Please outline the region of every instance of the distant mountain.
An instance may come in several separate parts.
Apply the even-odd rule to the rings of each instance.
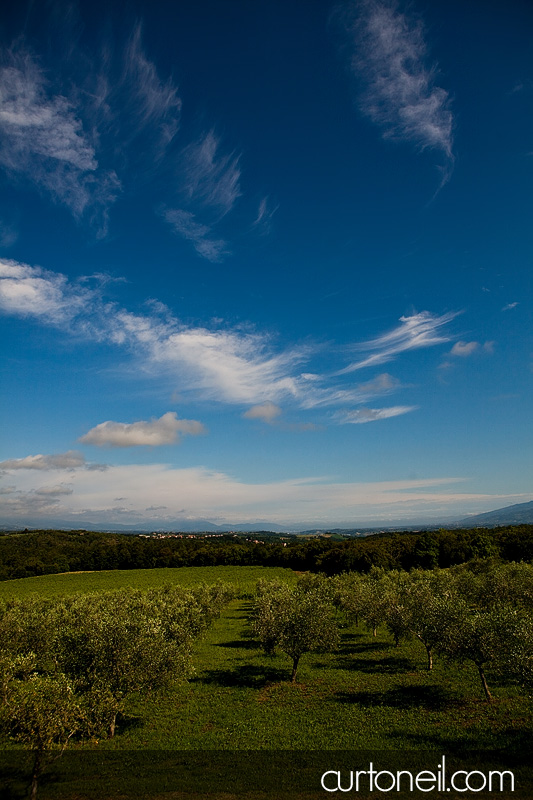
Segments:
[[[478,514],[456,522],[454,526],[461,527],[489,527],[502,525],[523,524],[533,524],[533,501],[517,504],[484,513]]]
[[[79,518],[67,520],[59,518],[35,519],[25,519],[23,524],[14,520],[11,525],[7,519],[0,524],[0,531],[30,529],[58,529],[71,530],[80,528],[90,531],[102,531],[133,534],[152,532],[220,533],[229,531],[242,533],[267,531],[275,533],[299,533],[303,535],[340,534],[347,536],[366,536],[386,531],[433,530],[441,527],[447,528],[494,527],[500,525],[525,524],[533,524],[533,501],[517,504],[458,520],[453,517],[443,517],[413,521],[391,520],[375,523],[368,521],[335,523],[335,527],[327,527],[320,523],[316,524],[308,521],[283,525],[263,520],[245,523],[229,523],[221,525],[202,518],[191,519],[179,518],[164,522],[156,519],[136,524],[128,524],[97,522]]]
[[[209,533],[236,532],[270,532],[281,533],[300,529],[289,526],[284,526],[265,521],[252,523],[217,525],[205,519],[177,519],[161,524],[156,521],[135,525],[122,524],[113,522],[109,524],[78,520],[73,521],[56,518],[44,520],[25,520],[25,524],[15,523],[0,524],[0,531],[16,531],[26,529],[46,529],[69,530],[80,529],[90,531],[96,531],[131,534],[145,533],[154,531],[161,532]]]

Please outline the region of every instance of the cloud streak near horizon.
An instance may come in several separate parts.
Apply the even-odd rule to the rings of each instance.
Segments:
[[[206,518],[218,524],[264,520],[285,524],[306,521],[345,521],[351,519],[387,520],[403,514],[408,503],[412,515],[449,513],[449,509],[484,510],[498,500],[516,499],[515,495],[494,495],[450,490],[465,479],[456,477],[370,482],[339,482],[323,476],[304,477],[268,482],[246,482],[228,474],[199,467],[178,468],[159,463],[110,466],[105,474],[94,471],[53,473],[54,484],[42,482],[46,478],[30,468],[17,472],[18,486],[0,489],[0,503],[4,519],[16,520],[19,516],[27,518],[33,513],[51,519],[58,516],[76,526],[91,523],[120,524],[165,523],[179,525],[179,520]]]

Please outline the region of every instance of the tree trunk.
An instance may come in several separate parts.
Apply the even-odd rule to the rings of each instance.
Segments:
[[[427,666],[428,670],[432,670],[433,664],[431,647],[427,645],[425,645],[427,653],[428,663],[427,661]]]
[[[486,679],[483,668],[481,664],[477,664],[478,671],[480,676],[485,695],[488,702],[492,702],[492,698]]]
[[[108,734],[108,738],[114,738],[115,734],[117,713],[114,713],[111,719],[111,721],[109,725]]]
[[[377,626],[374,625],[373,627],[373,631],[372,633],[373,637],[376,637],[377,635]]]
[[[291,683],[295,683],[296,681],[296,677],[298,665],[300,657],[301,656],[298,656],[293,659],[293,666],[291,678]]]
[[[42,756],[43,754],[41,750],[36,750],[32,774],[31,788],[30,795],[30,800],[36,800],[39,780],[42,770]]]

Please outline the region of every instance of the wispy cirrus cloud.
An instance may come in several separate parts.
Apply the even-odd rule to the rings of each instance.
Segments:
[[[158,446],[176,443],[182,435],[198,435],[206,432],[205,427],[199,422],[194,420],[178,419],[176,412],[168,412],[161,417],[147,421],[140,421],[132,423],[124,423],[109,421],[104,422],[97,425],[80,438],[80,442],[101,447],[118,447],[122,448],[136,446]]]
[[[404,316],[400,318],[400,325],[389,332],[356,346],[357,350],[370,353],[365,357],[352,363],[337,374],[343,374],[355,371],[363,368],[376,366],[390,361],[403,352],[439,345],[450,340],[450,336],[443,334],[440,330],[458,315],[452,311],[439,316],[423,311],[408,317]]]
[[[453,116],[448,92],[436,84],[437,67],[428,65],[428,50],[422,23],[407,13],[401,13],[396,0],[364,0],[344,7],[339,14],[349,38],[351,72],[359,79],[361,89],[359,106],[362,112],[382,130],[384,138],[412,143],[422,150],[431,149],[441,153],[445,162],[444,180],[449,176],[453,163]]]
[[[46,70],[20,37],[10,48],[0,52],[0,167],[11,180],[32,185],[44,196],[68,208],[75,220],[89,224],[99,238],[108,233],[110,210],[120,196],[139,193],[149,187],[160,194],[151,207],[164,218],[176,234],[192,244],[198,256],[217,263],[230,253],[228,243],[216,232],[218,224],[233,211],[242,194],[240,154],[225,147],[213,126],[193,140],[178,142],[183,104],[173,76],[163,76],[143,46],[141,23],[136,25],[124,44],[117,46],[111,37],[102,42],[99,50],[88,52],[77,46],[68,47],[68,73],[60,60],[47,59]],[[251,228],[256,234],[267,232],[274,209],[264,197]],[[3,237],[7,245],[14,235],[6,228]]]
[[[134,313],[103,297],[105,282],[100,281],[91,287],[84,278],[71,283],[64,275],[12,261],[0,261],[0,310],[7,314],[33,318],[78,337],[123,347],[147,376],[157,374],[172,382],[179,379],[180,393],[187,392],[198,398],[231,404],[260,405],[286,400],[304,410],[367,404],[371,398],[384,396],[400,389],[401,383],[388,373],[382,373],[363,383],[349,384],[343,376],[365,367],[374,367],[392,359],[404,352],[436,345],[450,340],[441,330],[456,315],[452,313],[439,316],[424,312],[401,318],[399,326],[390,332],[350,348],[368,355],[340,370],[321,374],[301,369],[325,349],[309,342],[280,348],[272,335],[249,328],[209,328],[184,324],[173,317],[165,307],[152,300],[151,312],[144,314]],[[333,348],[330,356],[346,356],[346,348]]]
[[[183,325],[170,315],[135,314],[103,299],[100,287],[92,288],[79,281],[72,283],[62,274],[12,261],[2,261],[0,265],[0,310],[11,315],[37,318],[43,323],[68,331],[72,335],[122,346],[142,361],[147,372],[162,371],[171,379],[176,374],[190,391],[201,391],[204,398],[215,398],[222,402],[251,404],[298,394],[298,379],[294,372],[297,365],[309,356],[309,348],[302,346],[275,352],[269,335],[249,330],[210,329]]]
[[[201,223],[197,222],[193,213],[182,209],[167,209],[163,211],[163,217],[170,225],[176,233],[186,240],[191,242],[199,255],[214,263],[220,262],[229,252],[227,248],[227,242],[221,239],[212,238],[212,227]]]
[[[19,39],[1,54],[3,63],[0,68],[0,165],[10,178],[33,184],[42,194],[67,207],[77,221],[83,220],[91,225],[99,236],[106,235],[110,208],[125,188],[131,188],[153,175],[166,155],[179,129],[182,100],[172,79],[163,80],[143,49],[141,25],[134,28],[125,46],[117,49],[108,43],[98,56],[70,50],[68,81],[62,81],[60,65],[47,64],[46,74],[37,57]]]
[[[279,207],[280,206],[273,206],[269,198],[264,196],[259,203],[256,217],[251,226],[264,234],[270,232],[272,219]]]
[[[221,141],[213,129],[204,134],[195,142],[191,143],[184,148],[181,155],[183,166],[183,188],[186,195],[190,200],[204,207],[212,209],[222,217],[231,211],[236,201],[241,195],[240,181],[241,171],[239,164],[239,156],[232,153],[226,154],[221,151]]]
[[[164,82],[159,75],[154,63],[148,59],[142,45],[142,28],[140,24],[135,27],[124,53],[124,62],[123,85],[127,86],[134,105],[134,110],[138,123],[134,130],[138,133],[142,130],[149,128],[153,137],[155,131],[155,152],[161,157],[174,138],[179,128],[182,103],[177,87],[170,77]]]
[[[4,52],[4,63],[0,69],[0,129],[2,133],[2,143],[0,147],[0,163],[9,176],[30,182],[56,202],[66,205],[77,220],[85,216],[97,221],[100,229],[105,230],[108,211],[120,191],[120,182],[114,170],[100,168],[91,136],[85,128],[79,110],[73,101],[57,90],[46,78],[38,62],[28,50],[20,48]]]
[[[228,243],[214,234],[218,222],[232,211],[238,199],[242,194],[240,183],[241,172],[238,154],[222,152],[221,139],[211,129],[197,140],[186,145],[180,154],[178,176],[180,203],[180,208],[169,207],[163,208],[162,215],[176,233],[186,240],[191,242],[199,255],[212,262],[220,262],[229,252]]]
[[[139,23],[134,28],[124,47],[116,48],[108,41],[99,57],[90,59],[88,74],[83,85],[83,94],[86,99],[85,112],[98,133],[100,143],[108,158],[115,163],[127,188],[137,188],[156,175],[164,159],[168,156],[180,128],[182,103],[177,86],[171,77],[162,78],[153,62],[148,57],[142,44],[142,27]]]
[[[368,408],[369,407],[341,412],[336,417],[338,421],[343,423],[362,424],[372,422],[398,416],[417,410],[418,406],[392,406],[394,407]]]

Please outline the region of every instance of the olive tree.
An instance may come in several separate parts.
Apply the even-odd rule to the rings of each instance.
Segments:
[[[159,614],[157,604],[144,593],[137,591],[125,591],[77,598],[70,603],[58,649],[58,659],[61,669],[78,684],[81,690],[94,696],[96,706],[102,709],[109,737],[115,736],[117,713],[123,709],[125,699],[131,692],[157,690],[191,671],[190,652],[192,637],[190,630],[177,612],[175,618],[170,615],[168,603],[164,614]]]
[[[256,594],[252,617],[252,632],[259,640],[262,647],[267,655],[273,656],[280,642],[284,621],[285,612],[292,600],[292,591],[288,584],[279,580],[270,580],[260,579],[256,586]]]
[[[455,590],[453,580],[449,574],[440,570],[433,572],[412,573],[410,582],[405,586],[404,598],[408,614],[408,627],[411,632],[425,647],[427,658],[427,669],[431,670],[433,666],[433,655],[435,651],[444,649],[451,632],[465,613],[465,604],[458,596]]]
[[[41,675],[34,673],[26,680],[13,680],[9,682],[1,712],[3,726],[14,739],[24,744],[32,751],[33,759],[30,796],[31,800],[35,800],[40,779],[45,766],[61,754],[74,734],[83,727],[83,714],[71,681],[63,674]]]
[[[452,658],[461,662],[470,661],[476,666],[486,699],[490,703],[492,695],[487,682],[486,669],[490,667],[504,676],[517,678],[523,683],[528,684],[533,674],[533,627],[529,618],[510,605],[503,605],[483,611],[479,610],[466,612],[459,623],[451,628],[443,649]]]
[[[266,652],[273,653],[276,647],[292,659],[291,682],[295,682],[301,656],[308,652],[333,650],[338,646],[339,636],[334,607],[324,597],[321,587],[314,589],[308,586],[292,588],[278,581],[270,583],[265,581],[258,588],[258,595],[254,612],[253,630],[260,640]]]

